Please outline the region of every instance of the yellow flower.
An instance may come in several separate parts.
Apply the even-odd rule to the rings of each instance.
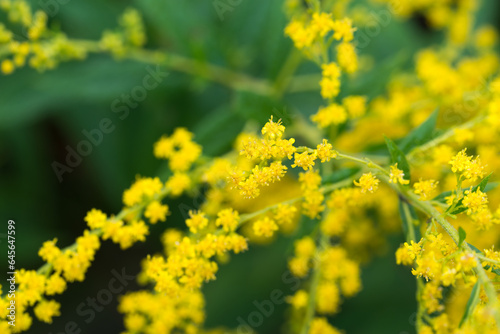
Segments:
[[[403,185],[409,184],[410,181],[404,179],[404,172],[401,170],[397,168],[397,163],[395,164],[390,166],[390,178],[389,182],[392,183],[399,183]]]
[[[52,241],[48,241],[44,242],[38,253],[39,256],[45,261],[50,263],[54,261],[61,254],[61,250],[55,245],[57,241],[57,239],[53,239]]]
[[[465,191],[465,195],[462,202],[464,206],[468,207],[467,214],[471,215],[470,214],[482,211],[485,209],[488,202],[487,195],[484,193],[479,189],[478,189],[474,192],[468,191],[470,190]]]
[[[178,196],[191,187],[191,180],[187,174],[185,173],[179,172],[175,172],[167,181],[165,185],[166,188],[169,189],[172,196]]]
[[[87,223],[90,229],[94,229],[101,228],[105,223],[107,219],[107,216],[101,210],[93,209],[89,211],[84,219]]]
[[[168,213],[168,207],[167,205],[163,205],[158,201],[152,201],[147,207],[144,213],[144,216],[149,219],[150,223],[154,224],[159,221],[165,221]]]
[[[317,294],[316,303],[316,309],[319,313],[326,314],[333,314],[337,312],[340,305],[340,294],[339,289],[335,283],[329,282],[323,282],[318,286],[316,294]]]
[[[357,71],[358,67],[358,63],[357,56],[354,45],[350,43],[346,42],[341,42],[337,47],[337,60],[341,68],[348,73],[353,73]]]
[[[466,156],[466,148],[461,151],[449,161],[451,168],[454,173],[460,173],[462,177],[469,180],[473,182],[477,180],[478,178],[482,178],[485,174],[484,167],[481,163],[479,157],[474,158],[471,156]]]
[[[489,48],[493,46],[497,43],[498,39],[498,34],[494,26],[487,25],[482,27],[477,30],[476,35],[474,40],[475,42],[476,47],[481,48]]]
[[[308,334],[341,334],[341,332],[334,327],[329,324],[326,318],[321,318],[315,317],[311,322],[310,328]]]
[[[199,211],[197,212],[190,210],[189,213],[190,218],[186,219],[186,224],[189,228],[192,233],[196,233],[201,230],[208,226],[208,219],[206,218],[204,213]]]
[[[293,168],[297,167],[301,167],[305,170],[310,170],[315,165],[314,161],[317,157],[315,152],[314,152],[310,154],[307,152],[303,152],[305,153],[295,153]]]
[[[127,314],[124,319],[124,324],[126,329],[130,332],[139,332],[143,329],[147,322],[146,318],[142,315],[135,313],[133,314]]]
[[[341,20],[335,20],[333,24],[333,27],[334,33],[333,37],[337,40],[343,39],[344,42],[348,42],[352,41],[354,37],[353,34],[356,30],[357,29],[352,27],[352,22],[349,18],[345,18]]]
[[[312,258],[314,255],[316,250],[316,246],[312,238],[310,237],[305,237],[303,238],[298,240],[294,242],[295,255],[299,257],[301,257]]]
[[[354,118],[360,117],[364,115],[366,111],[366,100],[367,100],[365,96],[360,96],[352,95],[343,99],[342,102],[343,105],[347,111],[349,115],[349,117]]]
[[[312,30],[316,31],[319,35],[319,36],[324,37],[328,32],[332,30],[334,23],[331,17],[331,14],[323,13],[316,13],[316,12],[312,14],[311,29]]]
[[[308,293],[304,290],[299,290],[292,296],[290,296],[286,297],[286,302],[290,304],[296,309],[300,309],[306,307],[308,302],[309,297]]]
[[[331,144],[330,143],[329,144],[327,139],[323,139],[322,143],[318,145],[315,151],[316,155],[321,161],[323,163],[326,161],[328,161],[333,158],[337,157],[337,153],[333,148]]]
[[[285,34],[289,36],[292,40],[296,48],[300,50],[311,46],[317,36],[311,28],[306,26],[303,22],[296,20],[292,20],[285,29]]]
[[[273,218],[279,225],[290,224],[293,220],[297,211],[297,209],[294,205],[280,204],[279,204],[275,211],[274,217]]]
[[[120,249],[125,249],[131,247],[135,242],[140,241],[144,241],[146,236],[149,232],[148,226],[141,220],[134,220],[128,225],[124,225],[122,221],[108,222],[103,228],[103,240],[111,238],[113,242],[120,244]]]
[[[325,128],[331,125],[338,125],[344,123],[347,119],[347,113],[344,107],[337,104],[331,104],[326,107],[321,107],[316,114],[311,116],[311,120],[316,123],[317,123],[320,128]]]
[[[276,122],[273,122],[273,116],[271,116],[270,120],[265,124],[261,131],[267,140],[276,140],[281,138],[285,130],[285,128],[281,123],[281,119]]]
[[[419,182],[414,183],[414,189],[415,194],[420,195],[419,199],[423,201],[430,199],[432,196],[437,187],[438,181],[432,180],[425,180],[425,181],[420,178]]]
[[[11,59],[5,59],[1,62],[0,69],[3,74],[4,74],[8,75],[14,72],[15,68],[15,66]]]
[[[297,277],[305,277],[307,274],[310,268],[309,262],[310,258],[300,257],[295,257],[291,259],[290,259],[288,263],[288,266],[292,274]]]
[[[337,79],[340,77],[341,73],[341,71],[337,63],[333,62],[326,64],[324,64],[321,66],[322,70],[322,76],[326,78],[332,78]]]
[[[201,146],[192,141],[193,134],[184,128],[177,128],[170,137],[163,136],[160,140],[155,143],[154,148],[154,154],[157,158],[169,160],[169,168],[175,172],[186,172],[201,154]]]
[[[380,181],[370,172],[362,175],[359,181],[354,181],[354,185],[361,187],[361,192],[364,193],[368,192],[372,193],[378,189],[378,185]]]
[[[123,197],[123,201],[125,205],[129,207],[142,202],[145,199],[149,199],[156,195],[160,193],[162,189],[162,183],[158,177],[153,178],[149,178],[138,178],[136,182],[128,189],[124,192]]]
[[[274,221],[268,217],[265,217],[258,220],[253,223],[253,230],[255,234],[255,235],[264,237],[269,238],[273,236],[274,232],[278,230],[278,227]]]
[[[55,316],[59,316],[60,314],[59,307],[60,309],[60,304],[53,300],[49,300],[51,301],[40,301],[34,309],[34,312],[37,318],[41,321],[48,323],[52,323],[52,318]]]
[[[231,208],[229,208],[221,211],[217,214],[216,225],[217,226],[222,226],[225,232],[234,232],[236,229],[238,225],[239,221],[239,213]]]
[[[416,258],[420,255],[421,249],[421,244],[419,243],[415,243],[412,239],[410,244],[409,245],[406,241],[396,252],[396,258],[397,264],[410,265],[413,263]]]
[[[423,277],[427,280],[434,278],[436,276],[440,276],[441,272],[441,265],[436,258],[434,251],[429,252],[424,254],[416,259],[416,264],[418,266],[414,269],[412,269],[412,274],[418,277]]]
[[[338,65],[334,62],[322,65],[322,78],[320,82],[321,90],[321,94],[323,98],[328,99],[337,96],[340,90],[340,79],[341,71]]]
[[[46,294],[49,295],[59,294],[65,291],[66,289],[66,281],[57,273],[56,273],[52,275],[46,281]]]

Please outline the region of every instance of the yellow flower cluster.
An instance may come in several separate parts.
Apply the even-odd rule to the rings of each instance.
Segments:
[[[312,238],[310,237],[305,237],[295,242],[295,256],[289,260],[289,267],[291,272],[296,276],[301,278],[306,276],[311,268],[316,267],[320,274],[318,281],[314,283],[318,285],[315,297],[315,309],[317,313],[327,315],[335,314],[339,309],[341,298],[341,294],[347,297],[352,296],[361,290],[360,272],[359,265],[347,257],[347,252],[339,246],[328,246],[322,250],[318,250]],[[299,309],[307,305],[310,296],[301,289],[295,295],[287,297],[288,302],[292,304],[294,308]]]
[[[483,211],[485,209],[488,202],[486,194],[484,193],[479,189],[477,189],[477,190],[473,192],[469,191],[465,191],[465,195],[463,199],[463,205],[467,207],[468,209],[467,213],[469,214]]]
[[[224,233],[220,230],[215,233],[206,233],[198,238],[192,237],[185,237],[180,240],[171,239],[166,241],[175,242],[165,246],[170,250],[166,259],[160,256],[149,257],[146,262],[144,271],[147,277],[155,283],[155,289],[159,292],[163,292],[171,296],[177,296],[193,289],[200,289],[203,282],[215,279],[215,274],[218,269],[218,264],[210,259],[217,255],[222,255],[232,250],[235,253],[239,253],[247,249],[247,243],[245,238],[233,232]],[[200,213],[196,214],[192,214],[191,220],[201,218]]]
[[[347,119],[347,114],[346,110],[343,106],[333,103],[326,107],[321,107],[316,114],[311,117],[311,120],[316,123],[317,123],[320,128],[325,128],[331,125],[338,125],[344,123]]]
[[[296,241],[294,247],[294,252],[295,256],[291,259],[288,264],[291,272],[296,276],[301,278],[306,276],[312,267],[312,262],[316,252],[316,246],[314,240],[310,237],[305,237],[301,239]]]
[[[50,29],[47,24],[48,20],[47,14],[41,10],[33,11],[29,3],[23,0],[3,0],[0,4],[0,10],[4,11],[9,21],[15,25],[20,25],[25,34],[26,41],[22,41],[3,24],[0,24],[0,59],[0,72],[7,75],[12,73],[18,68],[23,67],[27,64],[31,67],[41,71],[55,68],[59,63],[72,60],[84,60],[89,52],[103,51],[108,52],[116,56],[123,56],[129,49],[141,47],[145,44],[144,26],[140,14],[134,9],[127,9],[119,20],[120,26],[118,30],[104,32],[101,41],[94,46],[84,42],[69,39],[57,29]]]
[[[49,264],[53,266],[55,272],[63,276],[65,280],[69,282],[78,281],[83,281],[87,270],[94,258],[95,252],[99,249],[100,245],[99,237],[95,234],[86,230],[84,231],[84,235],[77,238],[75,249],[67,249],[63,251],[56,246],[57,239],[45,242],[39,251],[39,256]]]
[[[394,2],[390,0],[377,0],[378,2],[387,3],[396,14],[403,17],[407,17],[417,13],[423,14],[433,28],[438,29],[447,28],[449,41],[460,45],[465,43],[470,35],[471,30],[473,23],[473,15],[478,7],[476,1],[460,1],[453,3],[447,0],[440,0],[432,2],[425,0],[421,0]],[[488,36],[489,32],[485,31],[480,35],[486,35],[480,38],[483,42],[479,45],[487,45],[493,37]]]
[[[286,173],[287,167],[282,164],[281,160],[285,158],[291,159],[296,149],[292,144],[296,141],[292,138],[288,140],[282,138],[285,129],[280,120],[274,122],[272,117],[261,130],[263,138],[258,138],[254,136],[248,136],[242,140],[240,154],[248,159],[245,163],[247,168],[243,169],[237,166],[230,171],[230,179],[233,186],[240,190],[240,193],[245,197],[251,198],[259,195],[261,186],[267,186],[281,179]],[[254,165],[250,170],[247,169],[249,164]],[[272,159],[277,160],[270,162],[268,166],[265,164]],[[262,161],[257,165],[253,164],[256,161]]]
[[[413,265],[412,274],[418,277],[424,277],[427,281],[420,297],[428,314],[445,310],[442,302],[443,294],[443,287],[460,285],[471,286],[478,280],[472,270],[476,265],[475,257],[470,253],[459,249],[455,246],[444,240],[443,235],[439,233],[433,233],[428,235],[417,243],[405,243],[396,253],[397,264]]]
[[[119,309],[125,316],[126,333],[203,333],[205,301],[201,292],[204,283],[215,279],[220,264],[228,260],[230,252],[237,253],[247,250],[249,241],[268,240],[298,224],[298,216],[304,215],[314,228],[304,225],[288,265],[293,275],[309,279],[308,285],[286,299],[306,322],[300,332],[336,334],[340,333],[324,317],[338,313],[343,297],[354,296],[361,288],[359,261],[365,261],[384,248],[384,233],[399,231],[398,199],[406,229],[407,242],[396,251],[396,263],[412,266],[412,274],[418,278],[417,295],[421,310],[417,315],[418,333],[496,333],[500,311],[495,303],[498,296],[492,285],[499,269],[500,253],[490,246],[500,241],[500,234],[490,228],[500,222],[500,210],[494,212],[487,206],[500,204],[500,192],[471,184],[486,176],[485,167],[479,157],[467,156],[464,144],[476,153],[493,169],[499,168],[500,98],[499,58],[493,51],[497,38],[495,30],[490,27],[475,29],[472,15],[476,10],[476,1],[421,0],[400,2],[397,12],[404,16],[423,14],[435,28],[447,28],[449,41],[445,47],[423,50],[416,55],[414,72],[393,76],[385,94],[368,99],[360,95],[345,96],[349,88],[340,79],[357,71],[359,66],[353,39],[356,30],[346,15],[350,7],[349,1],[336,1],[326,13],[322,9],[323,2],[305,2],[290,0],[286,3],[295,16],[285,30],[297,48],[321,67],[320,93],[326,103],[310,118],[321,130],[330,127],[327,139],[302,124],[293,124],[297,140],[285,137],[285,126],[271,117],[258,134],[243,133],[237,138],[234,150],[219,158],[202,157],[202,147],[193,141],[193,134],[182,127],[159,139],[154,146],[154,156],[167,160],[171,173],[166,180],[155,177],[139,177],[123,194],[124,209],[114,217],[92,208],[84,218],[89,228],[69,247],[60,250],[55,239],[44,243],[38,254],[47,263],[38,270],[19,270],[18,277],[16,331],[28,330],[33,316],[48,324],[61,313],[59,303],[46,297],[62,293],[69,282],[82,281],[102,241],[110,239],[125,249],[145,239],[149,232],[148,225],[167,220],[169,209],[162,199],[204,190],[205,200],[200,207],[187,212],[186,232],[169,228],[163,234],[164,254],[152,255],[145,259],[139,281],[154,287],[154,291],[133,292],[122,297]],[[0,0],[0,5],[10,22],[26,28],[28,41],[16,41],[9,24],[0,24],[1,72],[8,74],[27,64],[38,69],[54,68],[60,61],[84,58],[89,51],[88,45],[71,40],[47,27],[47,16],[42,12],[32,12],[27,2],[20,0]],[[119,20],[119,30],[104,32],[100,41],[91,47],[121,57],[145,44],[144,26],[137,11],[128,8]],[[377,151],[382,132],[399,144],[415,179],[411,189],[408,171]],[[467,297],[476,283],[478,304],[472,306],[461,327],[454,318],[448,289]],[[431,123],[429,116],[436,107],[440,107],[438,130],[421,128],[404,138],[410,130],[422,124],[424,128]],[[337,152],[334,147],[343,152],[369,150],[369,160]],[[341,159],[360,165],[364,170],[344,168]],[[0,298],[3,319],[8,298]],[[11,332],[4,321],[0,321],[0,332]],[[470,242],[488,248],[484,252],[474,249]],[[430,218],[425,225],[418,222],[423,215]],[[471,221],[477,229],[469,231]],[[299,169],[297,178],[291,168]],[[424,132],[432,133],[423,141]]]
[[[334,40],[342,41],[341,45],[353,45],[349,43],[354,39],[353,35],[356,29],[352,27],[352,23],[350,19],[346,18],[339,20],[334,20],[330,14],[314,12],[307,20],[299,19],[293,19],[285,29],[285,33],[292,39],[297,48],[313,59],[317,57],[317,48],[328,48],[330,43],[326,41],[327,35],[331,34]],[[339,58],[345,56],[340,54],[342,50],[339,51]]]
[[[355,29],[350,18],[333,19],[331,14],[320,12],[315,12],[306,15],[306,20],[303,15],[299,18],[293,19],[285,29],[285,33],[292,39],[296,47],[321,66],[322,76],[320,83],[322,97],[328,101],[328,105],[320,108],[316,114],[310,118],[322,128],[343,123],[347,120],[348,114],[352,119],[364,115],[366,100],[363,96],[349,96],[343,99],[343,105],[334,103],[333,99],[339,95],[341,84],[340,79],[343,71],[347,73],[355,73],[358,68],[357,54],[353,42]],[[332,41],[341,41],[336,47],[336,61],[329,60],[329,51]],[[331,33],[331,39],[327,38]]]
[[[330,99],[335,97],[339,94],[340,88],[340,81],[341,71],[339,66],[334,62],[322,65],[322,78],[320,82],[321,89],[321,93],[322,97],[326,99]]]
[[[193,134],[188,131],[184,128],[177,128],[170,137],[163,137],[154,145],[154,155],[158,158],[169,160],[169,168],[175,172],[184,172],[188,170],[201,154],[201,147],[193,141],[192,142]]]
[[[455,173],[459,173],[461,178],[465,180],[469,180],[472,182],[476,181],[478,178],[482,178],[485,174],[484,167],[481,163],[479,157],[474,158],[471,156],[466,156],[466,149],[464,149],[461,151],[450,160],[451,170]]]
[[[309,331],[309,334],[340,334],[341,332],[337,329],[329,324],[326,318],[320,317],[322,318],[314,318],[311,323]]]
[[[304,214],[311,218],[317,218],[319,215],[325,208],[323,204],[325,196],[320,190],[321,178],[318,171],[312,169],[305,172],[299,174],[299,181],[301,185],[301,189],[304,196],[304,200],[302,204]]]
[[[118,309],[121,313],[125,314],[124,322],[127,334],[136,333],[172,333],[178,331],[189,333],[199,332],[199,328],[204,321],[205,314],[204,311],[205,301],[203,295],[197,290],[190,291],[186,290],[181,294],[177,295],[173,298],[169,295],[158,293],[154,293],[147,291],[131,292],[122,297]]]

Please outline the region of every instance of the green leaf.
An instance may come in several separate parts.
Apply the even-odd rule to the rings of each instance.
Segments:
[[[491,272],[495,273],[495,274],[500,276],[500,269],[491,269],[491,266],[489,265],[487,265],[483,267],[485,268],[483,269],[487,270],[491,270]]]
[[[465,321],[473,311],[474,307],[475,307],[479,300],[479,282],[476,282],[476,283],[473,288],[465,309],[464,314],[459,324],[459,328],[462,326]]]
[[[460,200],[459,203],[460,204],[456,207],[455,208],[451,213],[450,211],[450,214],[455,215],[459,214],[467,210],[468,208],[464,206],[461,204],[462,200]]]
[[[472,188],[471,192],[475,192],[478,188],[483,192],[485,191],[485,189],[490,177],[491,177],[492,173],[486,176],[486,177],[482,179],[480,183]]]
[[[464,229],[461,227],[458,228],[459,238],[458,247],[462,247],[461,246],[464,241],[466,237],[466,233]]]
[[[401,140],[400,145],[401,150],[406,154],[410,152],[414,148],[423,144],[431,140],[433,136],[435,129],[438,113],[439,115],[439,109],[436,109],[422,124],[410,132],[405,138]]]
[[[390,139],[384,136],[386,143],[388,149],[391,156],[391,160],[392,164],[397,163],[397,167],[403,171],[404,173],[404,177],[406,180],[410,180],[410,167],[405,155],[401,149]]]
[[[482,253],[478,248],[473,245],[469,243],[466,244],[472,249],[470,250],[472,250],[477,253],[479,254],[483,254]]]
[[[484,178],[483,179],[479,184],[473,187],[472,186],[471,192],[475,192],[478,188],[479,189],[484,192],[484,191],[488,191],[492,189],[497,185],[493,183],[491,187],[487,187],[487,184],[490,177],[492,173],[489,174],[489,175]],[[463,212],[467,210],[467,206],[466,208],[463,204],[462,205],[463,199],[462,197],[457,203],[454,209],[449,213],[455,215]],[[450,211],[451,205],[447,210],[446,212]]]
[[[452,195],[453,191],[446,191],[442,193],[433,198],[432,201],[436,201],[440,202],[445,203],[447,197],[451,195]]]
[[[400,197],[399,203],[399,207],[400,215],[402,220],[403,230],[408,243],[412,240],[417,241],[421,238],[419,229],[414,223],[418,218],[414,208],[402,199]]]

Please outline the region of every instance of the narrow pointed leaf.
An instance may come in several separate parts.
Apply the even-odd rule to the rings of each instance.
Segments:
[[[464,323],[467,318],[471,315],[475,307],[479,300],[479,282],[476,282],[471,292],[471,294],[467,303],[464,314],[459,324],[460,328]]]
[[[436,125],[437,117],[439,113],[439,109],[436,109],[422,124],[410,132],[405,138],[401,140],[400,145],[401,150],[405,153],[409,153],[412,149],[425,143],[431,140],[433,137]]]
[[[404,179],[409,180],[410,180],[410,167],[405,155],[401,149],[390,139],[386,137],[385,138],[386,144],[388,149],[391,156],[391,160],[392,164],[397,163],[397,167],[404,172]]]
[[[458,230],[459,236],[459,237],[458,247],[461,247],[462,243],[463,243],[466,237],[466,233],[464,229],[461,227],[460,226]]]

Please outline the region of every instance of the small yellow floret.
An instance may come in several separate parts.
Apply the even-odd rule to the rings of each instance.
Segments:
[[[439,182],[434,180],[424,180],[420,179],[419,182],[417,182],[413,185],[415,190],[414,189],[415,194],[420,195],[419,199],[424,201],[429,199],[433,196],[432,195],[436,189]]]
[[[198,212],[190,210],[189,213],[190,218],[186,219],[186,224],[189,228],[192,233],[196,233],[201,230],[205,228],[208,224],[208,219],[206,218],[204,213],[199,211]]]
[[[262,236],[268,238],[272,237],[274,233],[274,232],[278,230],[278,226],[273,220],[268,217],[264,217],[254,222],[253,226],[253,230],[256,236]]]
[[[107,218],[106,214],[101,211],[102,210],[93,209],[89,211],[84,219],[87,223],[90,229],[94,229],[101,228],[105,223],[107,219]]]
[[[466,206],[468,209],[467,213],[469,214],[479,212],[485,209],[488,202],[487,195],[479,189],[478,189],[474,192],[470,192],[469,190],[465,191],[465,195],[462,202],[464,206]]]
[[[158,201],[152,201],[147,207],[144,213],[144,216],[149,219],[150,223],[153,224],[157,223],[159,221],[165,221],[168,213],[168,207],[167,205],[163,205]]]
[[[378,189],[378,185],[380,181],[370,172],[366,174],[363,174],[359,180],[360,181],[354,181],[354,185],[361,187],[361,192],[364,193],[368,192],[372,193]]]
[[[34,312],[37,318],[41,321],[48,323],[52,323],[52,318],[55,316],[59,316],[60,314],[60,304],[55,301],[52,300],[48,301],[40,301],[34,309]]]
[[[390,166],[390,178],[389,182],[392,183],[399,183],[403,185],[409,184],[410,181],[404,179],[404,172],[401,170],[397,168],[397,163],[395,164]]]
[[[239,223],[239,213],[231,208],[229,208],[221,211],[217,214],[216,225],[217,226],[222,226],[225,232],[231,232],[235,231]]]

